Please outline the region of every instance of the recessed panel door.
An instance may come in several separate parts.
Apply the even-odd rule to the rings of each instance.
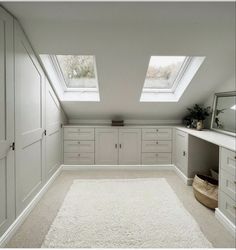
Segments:
[[[16,146],[16,206],[17,216],[25,208],[41,188],[45,179],[45,123],[44,119],[45,93],[45,77],[41,68],[25,36],[17,22],[15,22],[15,39],[14,43],[15,47],[15,124]]]
[[[14,182],[14,152],[11,146],[14,141],[14,93],[13,70],[13,18],[0,7],[0,236],[3,234],[13,221],[15,217],[15,208],[14,191],[15,187]]]
[[[122,165],[137,165],[141,164],[141,129],[119,129],[119,164]]]
[[[61,145],[62,141],[61,132],[61,113],[60,106],[59,102],[54,93],[47,79],[46,80],[46,107],[45,105],[46,113],[46,179],[50,178],[50,177],[56,170],[60,165],[61,161]]]
[[[100,165],[117,165],[118,163],[118,129],[114,128],[97,128],[99,129],[95,129],[95,164]]]

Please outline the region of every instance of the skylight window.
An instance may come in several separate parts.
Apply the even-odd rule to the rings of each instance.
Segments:
[[[189,84],[204,60],[206,58],[204,57],[175,56],[151,56],[142,92],[140,99],[141,102],[177,102]]]
[[[94,56],[88,55],[56,55],[55,58],[58,64],[64,79],[65,84],[68,89],[78,89],[97,90],[98,88],[95,63],[95,59]]]

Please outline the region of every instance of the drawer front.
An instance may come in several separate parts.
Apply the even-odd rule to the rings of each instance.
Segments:
[[[73,165],[94,165],[94,153],[64,153],[64,164]]]
[[[236,200],[236,178],[235,174],[234,176],[223,170],[221,170],[220,181],[220,190],[227,194],[229,196],[234,200]]]
[[[142,152],[171,152],[172,150],[172,141],[143,141],[142,144]]]
[[[64,152],[69,153],[83,153],[81,152],[88,153],[93,153],[94,151],[94,141],[64,141]]]
[[[232,151],[229,150],[222,147],[221,150],[221,157],[220,155],[221,163],[221,169],[222,169],[233,175],[235,175],[236,171],[236,152]]]
[[[144,165],[161,164],[171,164],[171,153],[142,153],[142,164]]]
[[[236,201],[235,201],[228,196],[222,192],[220,192],[219,203],[219,208],[223,213],[231,222],[235,224],[236,216]]]
[[[94,128],[64,128],[64,139],[67,140],[94,140]]]
[[[152,128],[154,129],[149,128],[151,129],[142,129],[142,140],[171,140],[172,138],[172,129],[156,128],[157,129]]]

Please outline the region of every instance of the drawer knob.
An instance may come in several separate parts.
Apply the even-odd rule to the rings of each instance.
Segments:
[[[80,154],[77,155],[80,156]]]
[[[77,143],[80,144],[80,142]]]
[[[185,150],[184,152],[183,150],[183,156],[187,155],[186,154]]]
[[[156,132],[158,132],[158,129],[156,129]]]
[[[158,144],[158,141],[155,143]]]

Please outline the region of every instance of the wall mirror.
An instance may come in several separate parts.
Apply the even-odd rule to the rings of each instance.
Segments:
[[[211,125],[211,129],[215,130],[219,132],[234,136],[236,136],[236,91],[234,91],[230,92],[216,93],[214,98],[213,111]]]

